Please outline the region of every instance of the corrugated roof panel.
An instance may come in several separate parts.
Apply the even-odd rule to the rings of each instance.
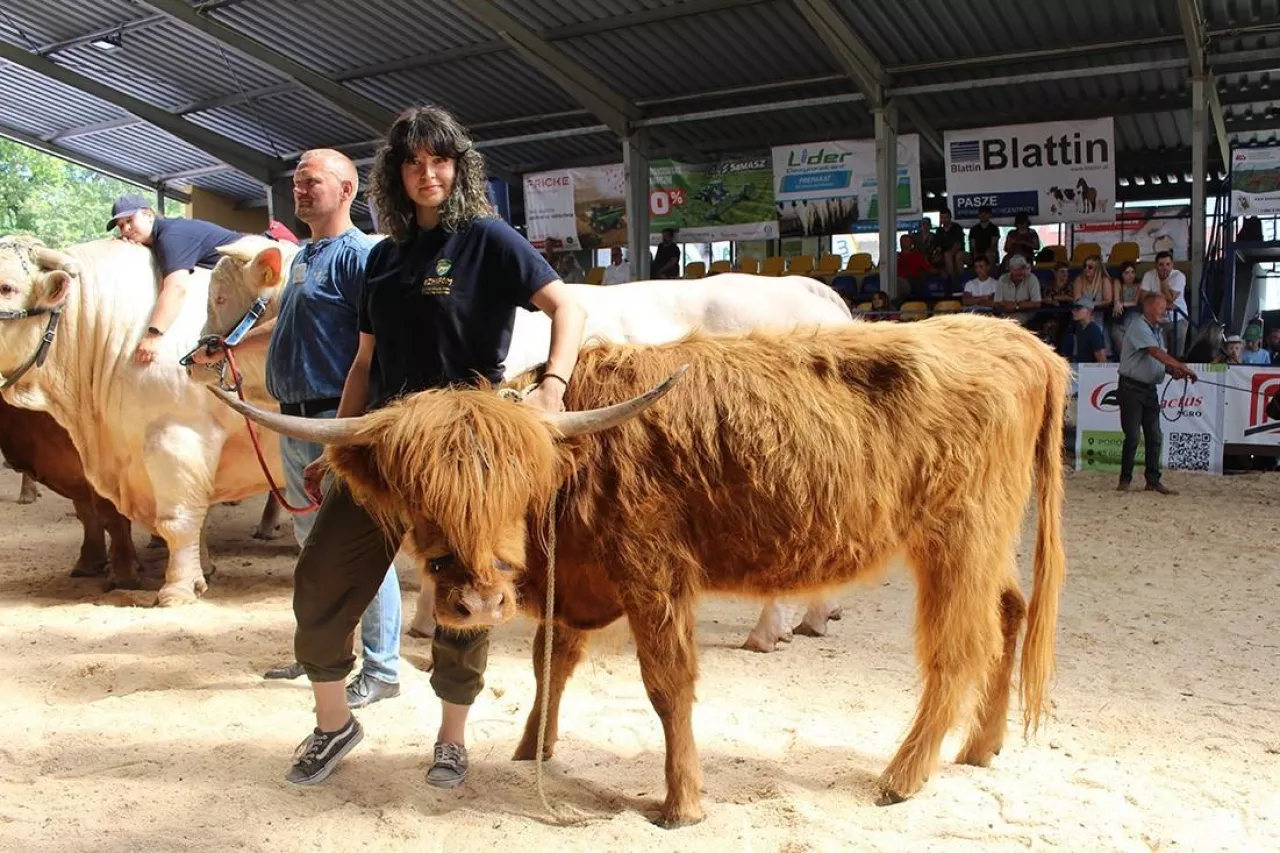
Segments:
[[[502,53],[451,61],[445,64],[352,81],[349,87],[395,111],[414,105],[437,102],[449,109],[467,124],[577,108],[579,104],[513,53]]]
[[[123,111],[104,102],[44,77],[23,67],[0,61],[0,122],[39,136],[50,136],[72,127],[120,118],[126,115]]]
[[[497,4],[505,11],[536,32],[578,24],[593,22],[635,13],[658,9],[673,10],[685,4],[686,0],[496,0]]]
[[[226,196],[245,201],[265,199],[265,188],[249,177],[235,170],[226,171],[200,176],[190,180],[190,185]]]
[[[216,159],[149,125],[134,125],[66,140],[65,147],[110,162],[128,164],[132,170],[150,175],[157,175],[214,165],[218,163]]]
[[[1275,25],[1280,18],[1280,0],[1249,0],[1245,2],[1238,0],[1200,0],[1201,12],[1211,29],[1219,27],[1237,27],[1253,25]]]
[[[171,110],[188,103],[225,96],[240,90],[284,82],[284,76],[266,70],[202,35],[172,22],[166,22],[140,31],[124,33],[122,48],[107,53],[87,44],[57,53],[53,59],[69,69],[154,105]]]
[[[324,140],[328,146],[367,140],[373,133],[312,93],[300,92],[257,99],[251,104],[242,104],[191,114],[185,117],[194,123],[278,157],[293,152],[316,146],[316,140]]]
[[[303,5],[291,0],[250,0],[229,8],[216,10],[211,17],[285,54],[308,67],[331,75],[357,67],[494,40],[497,34],[454,5],[440,0],[381,0],[377,3],[352,3],[345,0],[310,0]]]
[[[839,72],[828,51],[791,4],[757,4],[737,10],[684,18],[669,25],[657,23],[555,42],[557,46],[596,72],[609,84],[631,99],[647,99],[740,85],[748,85]]]

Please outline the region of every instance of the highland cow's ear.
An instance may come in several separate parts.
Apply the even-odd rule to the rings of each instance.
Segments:
[[[395,493],[378,466],[375,447],[360,445],[337,445],[326,448],[326,455],[335,474],[340,475],[354,498],[376,515],[393,515],[399,505]]]

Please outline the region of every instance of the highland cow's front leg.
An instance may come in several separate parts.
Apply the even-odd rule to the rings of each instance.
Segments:
[[[627,613],[636,644],[642,676],[651,702],[662,723],[666,745],[666,775],[667,793],[658,822],[662,827],[671,828],[695,824],[704,819],[701,803],[702,773],[692,727],[692,713],[697,667],[694,631],[693,602],[688,597],[669,600],[647,597],[642,601],[627,601]]]
[[[558,719],[560,703],[568,679],[585,654],[587,633],[555,624],[553,634],[551,672],[547,710],[547,720],[543,751],[543,759],[551,759],[558,737]],[[533,661],[537,688],[534,703],[527,721],[523,737],[512,758],[519,761],[534,760],[537,754],[537,740],[544,690],[549,689],[543,679],[546,629],[544,625],[539,625],[533,645]]]

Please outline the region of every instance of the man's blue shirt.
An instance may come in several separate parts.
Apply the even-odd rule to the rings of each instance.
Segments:
[[[358,346],[358,314],[368,254],[378,240],[352,228],[337,237],[307,243],[294,258],[267,353],[266,380],[268,392],[280,403],[298,403],[309,400],[340,397],[347,373],[354,360]]]

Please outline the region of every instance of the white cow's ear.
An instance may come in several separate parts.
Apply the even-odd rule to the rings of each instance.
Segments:
[[[256,255],[250,267],[250,277],[258,289],[269,289],[277,286],[280,282],[282,270],[282,252],[277,248],[272,247],[263,250]]]
[[[35,306],[40,309],[49,310],[61,306],[69,294],[73,276],[64,271],[58,270],[45,274]]]

